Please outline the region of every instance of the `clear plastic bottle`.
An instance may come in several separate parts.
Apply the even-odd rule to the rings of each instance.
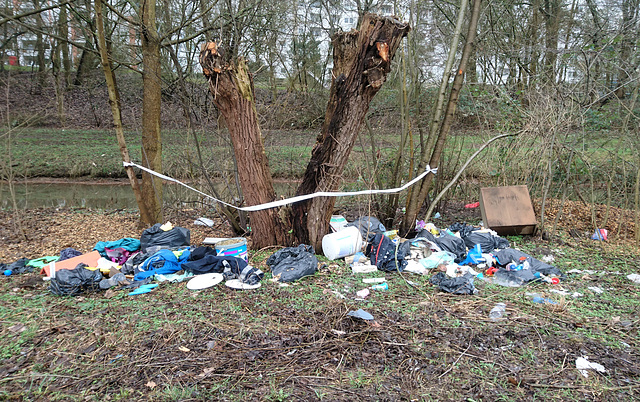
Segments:
[[[497,303],[492,309],[489,314],[489,318],[493,321],[496,321],[502,319],[505,313],[506,308],[506,304],[504,303]]]

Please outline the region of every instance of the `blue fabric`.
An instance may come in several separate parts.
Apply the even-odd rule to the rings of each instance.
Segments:
[[[93,249],[99,252],[102,256],[106,258],[107,256],[105,248],[114,249],[120,247],[126,250],[131,252],[139,250],[141,246],[140,240],[133,238],[123,238],[116,241],[107,241],[109,242],[101,241],[98,242]]]
[[[144,261],[140,268],[143,271],[138,273],[134,276],[134,280],[140,280],[158,274],[170,274],[178,272],[182,269],[181,265],[186,262],[187,262],[191,252],[187,249],[183,250],[179,258],[170,250],[163,249],[160,250]],[[164,264],[159,268],[154,268],[155,264],[160,262],[164,260]]]

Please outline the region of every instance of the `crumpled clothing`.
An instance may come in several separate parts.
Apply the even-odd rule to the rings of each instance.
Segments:
[[[62,261],[78,256],[82,255],[83,253],[70,247],[63,249],[60,253],[60,257],[57,261]]]
[[[142,265],[138,268],[142,272],[135,273],[134,280],[140,280],[158,274],[170,274],[175,273],[183,269],[181,265],[187,261],[191,252],[187,249],[174,252],[170,250],[163,249],[153,254],[150,258],[146,259]]]
[[[133,238],[124,238],[114,241],[101,241],[97,242],[93,249],[99,252],[103,257],[107,257],[107,252],[106,254],[105,248],[113,249],[121,247],[128,251],[133,252],[139,250],[141,245],[140,240]]]

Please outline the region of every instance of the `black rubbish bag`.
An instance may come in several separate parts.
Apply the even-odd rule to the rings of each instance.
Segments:
[[[405,258],[410,252],[410,242],[406,241],[396,246],[394,242],[386,236],[382,234],[377,234],[367,246],[366,253],[370,258],[371,264],[377,266],[378,270],[390,272],[395,271],[402,272],[408,263]]]
[[[362,239],[367,240],[377,234],[382,233],[386,231],[385,227],[377,218],[369,216],[363,216],[348,224],[345,226],[353,226],[357,227],[361,231]]]
[[[557,268],[541,261],[519,250],[507,248],[494,253],[494,254],[498,264],[503,267],[512,262],[519,264],[520,262],[520,258],[523,257],[529,262],[530,270],[534,278],[528,278],[528,281],[535,279],[535,274],[539,273],[543,275],[557,277],[561,279],[566,279],[565,275]]]
[[[269,257],[266,262],[272,272],[272,276],[280,282],[292,282],[309,275],[314,275],[317,270],[318,262],[313,246],[301,244],[297,247],[292,247],[281,249]]]
[[[71,270],[57,270],[55,273],[55,278],[51,278],[49,290],[52,293],[59,296],[75,296],[85,292],[99,290],[99,283],[103,278],[103,276],[99,269],[93,270],[86,269],[87,265],[82,263]]]
[[[424,229],[415,237],[423,237],[439,246],[442,250],[452,252],[456,257],[454,262],[459,262],[465,259],[467,251],[465,241],[461,238],[449,234],[441,230],[439,237],[432,235],[428,230]]]
[[[34,267],[27,265],[30,260],[27,258],[20,258],[20,259],[10,264],[0,264],[0,271],[3,272],[8,269],[12,271],[12,274],[21,274],[29,272],[33,272]]]
[[[474,276],[470,274],[466,274],[460,277],[453,278],[448,276],[443,272],[439,272],[430,278],[430,282],[435,285],[441,290],[448,293],[457,294],[461,295],[466,294],[472,295],[477,293],[473,283]]]
[[[140,239],[141,245],[141,250],[144,254],[148,249],[154,247],[158,248],[171,249],[186,246],[190,246],[190,232],[188,229],[180,227],[174,227],[170,230],[164,231],[159,227],[163,226],[159,223],[143,231]]]

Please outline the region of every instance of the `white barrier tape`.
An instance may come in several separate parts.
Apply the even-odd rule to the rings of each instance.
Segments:
[[[246,207],[239,207],[215,198],[177,180],[161,174],[132,162],[123,162],[123,167],[136,167],[150,174],[168,181],[174,182],[217,202],[241,211],[252,212],[278,207],[306,200],[317,197],[337,197],[380,194],[387,194],[400,192],[410,187],[430,173],[437,174],[437,168],[431,168],[428,164],[425,171],[401,187],[391,189],[365,190],[349,192],[318,192],[289,198],[262,204]]]

